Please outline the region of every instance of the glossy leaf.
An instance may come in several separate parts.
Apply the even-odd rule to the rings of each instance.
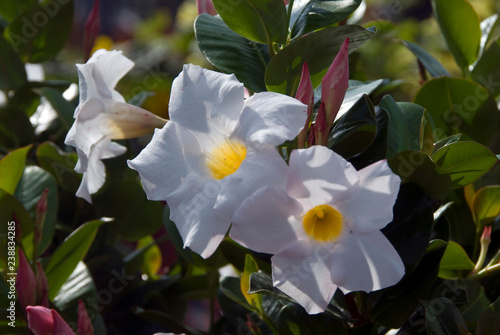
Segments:
[[[491,169],[499,160],[491,150],[484,146],[475,142],[457,142],[445,146],[432,155],[432,160],[445,171],[451,178],[453,188],[460,188],[478,179]]]
[[[14,48],[8,43],[4,37],[0,33],[0,91],[8,92],[11,90],[15,90],[27,81],[27,77],[24,64],[20,59]]]
[[[73,272],[79,263],[85,256],[96,235],[98,228],[109,219],[107,220],[96,220],[87,222],[72,232],[53,253],[45,269],[45,271],[49,285],[49,299],[53,300],[58,293],[62,286]]]
[[[413,183],[417,185],[432,198],[443,199],[450,193],[452,185],[452,181],[447,171],[434,163],[429,155],[420,151],[406,151],[399,153],[388,160],[392,170],[401,177],[404,182]]]
[[[27,146],[10,152],[0,160],[0,189],[2,189],[10,194],[14,194],[14,192],[22,176],[26,162],[26,158],[29,151],[31,149],[32,145]]]
[[[47,188],[49,189],[48,196],[48,202],[47,211],[43,227],[41,244],[38,247],[38,254],[42,254],[44,250],[48,247],[52,239],[54,233],[58,208],[58,194],[57,185],[53,177],[47,172],[37,166],[28,166],[25,170],[16,193],[26,209],[30,214],[32,218],[35,218],[35,212],[38,201],[43,191]]]
[[[420,134],[420,149],[424,152],[430,155],[434,152],[434,143],[435,141],[433,132],[434,130],[434,124],[432,119],[428,112],[425,109],[421,119]]]
[[[456,134],[458,135],[452,135],[436,142],[434,145],[434,152],[438,151],[440,149],[446,145],[458,142],[461,138],[461,134]]]
[[[307,35],[297,39],[276,54],[269,63],[265,76],[265,82],[268,90],[286,94],[292,94],[297,88],[300,78],[303,63],[307,63],[310,71],[313,87],[317,87],[339,51],[345,39],[349,36],[349,53],[353,52],[374,34],[373,30],[366,29],[360,26],[352,25],[344,25],[342,26],[327,28]]]
[[[0,8],[0,15],[4,17],[7,21],[12,21],[14,18],[25,10],[29,8],[29,6],[36,2],[36,0],[4,0],[2,1],[2,5]]]
[[[291,17],[290,24],[293,38],[294,38],[319,29],[330,26],[346,18],[357,9],[361,2],[361,0],[312,0],[307,2],[304,6],[293,10]]]
[[[24,62],[39,63],[46,61],[54,57],[65,44],[68,37],[71,31],[73,20],[73,12],[74,8],[72,0],[64,1],[45,0],[40,3],[36,2],[14,19],[5,30],[4,35],[10,42],[15,52],[19,54],[21,58]]]
[[[418,45],[408,41],[402,41],[403,45],[407,47],[417,58],[422,64],[425,68],[433,77],[446,76],[451,76],[448,72],[441,63],[440,63],[431,55],[428,52]]]
[[[469,271],[474,268],[474,263],[470,259],[465,251],[460,244],[450,241],[446,248],[445,252],[441,261],[439,272],[439,277],[447,279],[451,279],[455,278],[459,275],[458,271],[462,271],[466,270]]]
[[[272,42],[282,44],[286,43],[287,31],[287,16],[285,6],[283,0],[241,0],[237,1],[225,0],[213,0],[214,6],[220,16],[228,26],[237,33],[251,40],[266,44]]]
[[[141,272],[145,274],[150,278],[155,279],[160,268],[162,263],[162,256],[161,251],[158,246],[154,243],[154,239],[150,236],[147,236],[138,240],[137,249],[143,249],[142,256],[143,259],[141,268]]]
[[[468,66],[474,63],[478,56],[481,35],[480,24],[478,16],[469,2],[465,0],[456,0],[452,2],[447,0],[432,0],[434,14],[447,44],[449,49],[460,67],[464,72],[468,72]]]
[[[377,89],[384,80],[381,79],[366,83],[364,83],[352,80],[349,81],[349,87],[346,92],[341,106],[339,111],[337,115],[337,120],[344,114],[351,109],[352,106],[365,95],[370,95],[373,91]],[[322,90],[318,89],[315,92],[315,100],[316,98],[316,92]],[[320,94],[319,96],[317,99],[320,99]]]
[[[256,262],[250,254],[246,254],[245,267],[240,280],[240,284],[241,290],[245,298],[249,304],[258,310],[262,312],[262,298],[260,294],[250,294],[248,293],[250,286],[250,275],[253,273],[258,272],[258,266]]]
[[[492,95],[496,96],[500,95],[500,69],[498,66],[497,61],[500,57],[500,39],[497,39],[490,44],[488,48],[484,51],[471,73],[471,78],[475,81],[480,84],[489,91]]]
[[[466,137],[484,144],[489,144],[490,138],[497,129],[500,116],[494,99],[485,88],[472,81],[460,78],[453,78],[443,77],[430,80],[418,91],[413,102],[426,108],[434,120],[436,128],[435,134],[438,141],[448,136],[461,133]]]
[[[472,211],[474,220],[479,229],[481,229],[485,226],[491,224],[500,214],[500,186],[489,186],[482,188],[476,192],[472,199]]]
[[[195,32],[199,48],[206,57],[208,61],[225,73],[234,73],[240,82],[244,83],[246,87],[255,92],[265,91],[264,77],[267,64],[270,59],[267,46],[262,44],[251,41],[232,31],[220,18],[211,16],[207,14],[202,14],[197,17],[194,26]],[[244,59],[244,65],[240,60]]]
[[[426,300],[422,302],[426,312],[426,318],[427,334],[437,335],[440,334],[460,334],[460,328],[467,329],[466,325],[461,313],[452,301],[447,298],[441,297],[430,300]],[[439,309],[435,307],[439,305]]]
[[[374,106],[365,94],[352,108],[339,119],[335,123],[328,139],[328,147],[347,159],[365,150],[374,140],[377,130],[377,123],[375,115]]]
[[[33,127],[27,115],[21,109],[8,107],[2,108],[0,106],[0,145],[9,148],[19,148],[17,147],[28,145],[33,142],[35,137]]]
[[[220,282],[220,289],[222,293],[238,304],[249,310],[253,310],[253,306],[249,305],[245,297],[241,291],[240,280],[234,277],[223,277]]]
[[[46,98],[58,114],[60,119],[68,131],[74,121],[73,117],[75,106],[65,99],[60,91],[54,88],[48,87],[44,87],[33,90],[38,94]]]
[[[480,51],[480,55],[482,55],[485,49],[489,47],[491,43],[497,41],[500,36],[500,20],[498,14],[494,14],[480,22],[481,34]]]
[[[78,158],[76,153],[63,153],[53,142],[44,142],[37,147],[36,156],[40,166],[50,173],[55,179],[58,185],[68,192],[71,193],[75,193],[79,186],[81,181],[81,175],[75,172],[74,169]]]

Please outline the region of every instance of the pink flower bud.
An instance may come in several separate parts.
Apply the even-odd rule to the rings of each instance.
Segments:
[[[54,322],[54,328],[53,330],[54,334],[67,335],[76,335],[74,332],[64,320],[56,311],[52,309],[51,311]]]
[[[198,14],[206,13],[211,15],[213,16],[217,15],[217,12],[215,8],[214,7],[212,0],[196,0],[198,9]]]
[[[19,248],[19,263],[17,271],[16,286],[18,297],[19,302],[22,308],[25,308],[30,305],[35,305],[37,296],[36,289],[36,284],[35,275],[25,256],[23,252]]]
[[[28,328],[36,335],[44,335],[53,334],[54,326],[54,322],[52,314],[50,309],[40,306],[27,306],[26,310],[28,322]]]
[[[327,127],[325,107],[323,101],[320,105],[316,118],[315,123],[315,144],[317,145],[321,145],[326,146],[330,129],[330,127]]]
[[[491,241],[491,237],[492,227],[490,224],[490,226],[486,226],[484,227],[480,241],[489,243]]]
[[[78,335],[94,335],[94,332],[92,323],[86,311],[84,303],[80,300],[79,299],[78,308]]]
[[[322,101],[325,105],[325,111],[327,131],[328,133],[342,104],[346,91],[348,87],[349,71],[348,54],[349,38],[346,39],[322,81]]]
[[[84,32],[84,43],[83,41],[84,55],[85,59],[89,59],[90,55],[96,39],[100,31],[100,18],[99,9],[100,5],[99,0],[94,0],[94,4],[89,15],[85,25]]]
[[[38,246],[42,239],[43,227],[45,220],[46,215],[48,206],[48,195],[49,189],[45,188],[40,198],[37,203],[36,207],[35,216],[35,221],[34,242],[34,246]]]
[[[311,119],[314,102],[314,93],[307,63],[304,63],[302,68],[301,79],[296,93],[295,98],[307,105],[307,117],[306,122],[304,127],[301,131],[298,136],[298,148],[305,148],[305,140]]]

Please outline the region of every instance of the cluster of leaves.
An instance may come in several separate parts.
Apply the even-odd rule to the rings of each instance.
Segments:
[[[313,334],[331,332],[342,334],[384,334],[391,328],[401,328],[400,334],[457,334],[461,333],[494,334],[500,330],[499,254],[487,254],[488,265],[478,261],[485,242],[479,238],[485,227],[493,225],[500,212],[500,172],[498,168],[500,117],[497,103],[500,93],[500,20],[496,14],[481,22],[467,0],[432,0],[434,14],[449,49],[464,76],[454,79],[431,54],[409,41],[404,42],[423,69],[422,86],[411,102],[398,102],[389,95],[381,97],[377,94],[386,83],[383,79],[366,83],[351,80],[327,144],[359,169],[383,158],[404,181],[394,209],[394,219],[383,231],[401,255],[407,271],[401,283],[374,293],[353,292],[345,295],[338,291],[324,314],[307,315],[301,306],[272,286],[269,255],[256,254],[227,239],[207,261],[185,248],[173,222],[169,220],[169,207],[147,200],[135,173],[126,167],[125,159],[135,157],[142,144],[139,140],[127,141],[128,155],[106,161],[108,180],[91,205],[74,196],[82,177],[73,171],[78,156],[63,144],[77,101],[64,99],[63,92],[70,83],[58,81],[28,82],[24,64],[50,61],[64,45],[72,22],[73,1],[6,1],[0,8],[0,89],[7,94],[6,104],[0,108],[0,206],[2,234],[7,237],[6,222],[16,221],[17,245],[32,262],[41,261],[48,280],[50,304],[68,321],[76,321],[78,299],[84,302],[97,334],[151,334],[158,331],[195,334],[203,332],[186,324],[186,313],[197,300],[209,300],[208,317],[212,333],[277,334]],[[308,63],[317,103],[321,94],[320,83],[344,41],[350,38],[350,54],[376,34],[373,28],[346,24],[346,19],[359,7],[361,0],[336,1],[312,0],[295,13],[280,0],[213,0],[219,16],[199,15],[193,27],[200,50],[215,67],[224,72],[233,73],[251,92],[271,91],[295,95],[304,63]],[[2,272],[0,306],[9,306],[7,240],[2,237],[0,256]],[[58,115],[44,131],[39,132],[29,118],[45,105],[53,109]],[[27,333],[25,311],[17,304],[16,333]],[[35,210],[43,190],[48,189],[48,207],[43,215]],[[221,277],[218,270],[230,264],[241,277]],[[494,226],[490,250],[495,252],[500,246]],[[0,324],[1,333],[13,333],[3,317]],[[129,101],[141,106],[145,93]],[[35,237],[37,229],[42,229],[40,242]]]

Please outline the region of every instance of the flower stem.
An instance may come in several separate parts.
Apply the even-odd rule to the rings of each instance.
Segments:
[[[486,258],[488,249],[491,241],[491,226],[484,226],[482,234],[480,238],[480,253],[478,259],[474,268],[472,271],[473,274],[479,272],[479,271],[482,267]]]

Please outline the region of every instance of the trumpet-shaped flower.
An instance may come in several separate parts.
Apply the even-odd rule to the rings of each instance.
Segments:
[[[352,291],[375,291],[395,284],[404,276],[404,265],[396,250],[380,230],[392,221],[394,204],[399,190],[400,180],[390,169],[386,161],[380,161],[358,171],[340,156],[325,147],[315,146],[307,149],[294,150],[291,155],[286,188],[267,186],[259,190],[243,202],[235,214],[230,235],[233,239],[253,250],[274,254],[271,259],[274,285],[297,301],[311,314],[324,311],[338,287],[345,293]]]
[[[243,85],[237,81],[234,75],[227,75],[186,64],[179,77],[174,80],[169,108],[170,122],[160,130],[156,130],[152,140],[139,156],[129,162],[129,166],[138,171],[148,198],[152,200],[166,200],[171,210],[170,218],[176,224],[186,246],[205,257],[210,256],[223,238],[229,228],[235,210],[246,197],[265,185],[282,184],[286,182],[285,174],[287,166],[274,147],[286,141],[295,138],[305,123],[307,107],[296,99],[276,93],[267,92],[257,93],[245,100]]]
[[[126,148],[110,140],[113,139],[125,139],[137,137],[152,132],[155,127],[161,127],[165,124],[165,120],[141,108],[125,103],[124,99],[114,88],[119,80],[133,67],[134,63],[117,51],[97,50],[86,64],[77,64],[79,78],[80,100],[74,114],[75,121],[67,135],[65,143],[76,148],[79,159],[75,169],[79,173],[83,173],[83,180],[76,194],[91,203],[90,195],[97,192],[105,182],[105,166],[101,160],[118,156],[125,152]]]

